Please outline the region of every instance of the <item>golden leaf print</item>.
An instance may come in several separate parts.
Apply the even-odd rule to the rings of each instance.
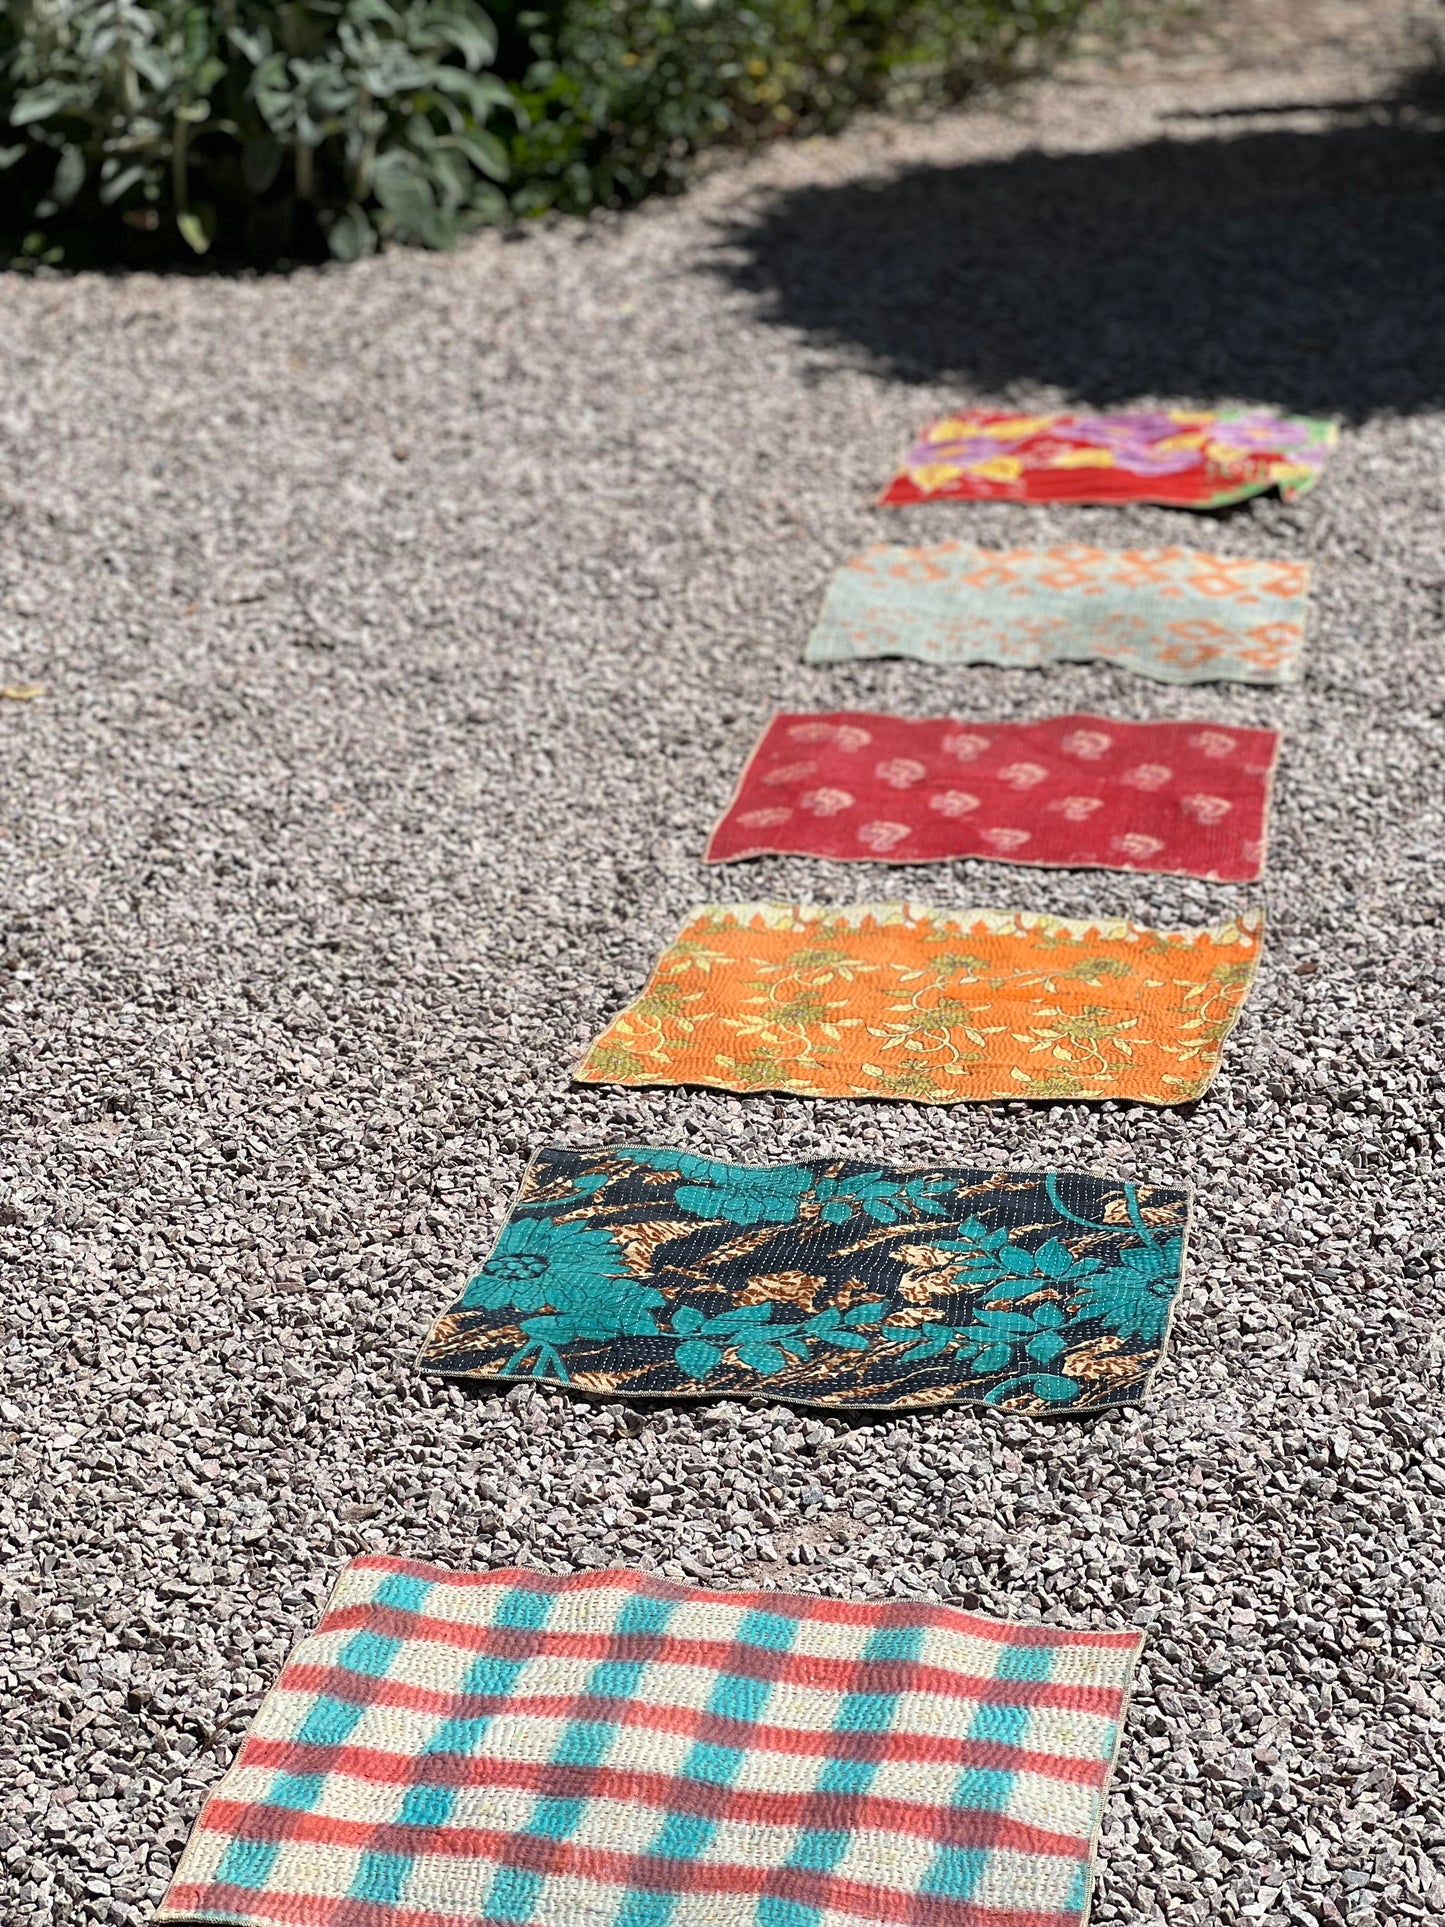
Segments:
[[[700,907],[658,962],[640,997],[609,1024],[576,1073],[580,1081],[642,1085],[701,1084],[744,1092],[775,1089],[818,1098],[883,1097],[931,1103],[1034,1097],[1106,1098],[1170,1105],[1196,1098],[1208,1087],[1256,971],[1263,918],[1251,911],[1224,925],[1157,931],[1119,919],[1067,920],[1021,911],[938,911],[905,903],[868,904],[849,910],[768,902]]]
[[[810,1315],[815,1311],[818,1294],[827,1286],[826,1276],[798,1271],[785,1271],[777,1273],[751,1276],[739,1295],[740,1304],[758,1304],[768,1302],[791,1303]]]
[[[609,1226],[611,1234],[618,1244],[628,1271],[635,1277],[647,1277],[653,1268],[653,1259],[659,1247],[696,1229],[695,1222],[686,1220],[650,1220],[639,1223]]]
[[[898,1254],[905,1262],[905,1268],[898,1285],[899,1294],[914,1305],[927,1304],[933,1296],[949,1292],[965,1263],[965,1255],[920,1244],[908,1244],[900,1247]]]

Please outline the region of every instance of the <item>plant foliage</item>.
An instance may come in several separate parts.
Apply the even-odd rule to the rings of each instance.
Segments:
[[[445,247],[466,224],[506,213],[507,147],[489,124],[498,109],[515,112],[512,91],[491,71],[496,30],[475,0],[232,0],[208,6],[191,0],[9,0],[0,16],[0,182],[12,228],[17,210],[29,228],[22,246],[42,258],[84,258],[86,237],[116,225],[138,238],[130,253],[164,252],[176,235],[195,253],[269,257],[305,249],[318,233],[343,260],[373,251],[382,237]]]
[[[860,105],[904,106],[955,97],[980,77],[1012,71],[1059,45],[1103,0],[543,0],[498,0],[493,16],[466,0],[0,0],[0,247],[40,261],[160,258],[177,248],[214,259],[272,261],[321,248],[351,260],[390,238],[444,248],[471,224],[546,211],[616,207],[681,183],[700,149],[838,127]]]
[[[546,0],[542,6],[503,6],[498,14],[509,34],[507,70],[519,67],[523,47],[532,58],[519,77],[525,117],[512,141],[516,207],[523,213],[553,207],[579,212],[598,205],[619,206],[683,182],[693,155],[718,142],[747,144],[789,133],[836,130],[859,106],[908,107],[957,98],[981,79],[1000,77],[1058,48],[1098,6],[1095,0],[701,0]]]

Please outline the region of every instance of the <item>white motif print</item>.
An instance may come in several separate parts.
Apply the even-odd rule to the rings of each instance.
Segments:
[[[1066,820],[1076,823],[1084,822],[1098,809],[1102,806],[1102,799],[1093,797],[1071,796],[1050,802],[1047,806],[1050,810],[1060,813]]]
[[[892,849],[910,834],[910,826],[886,821],[873,821],[862,826],[857,833],[858,840],[871,850],[880,854]]]
[[[805,761],[796,763],[779,765],[766,772],[760,780],[765,784],[771,786],[800,781],[815,772],[817,765],[815,761]]]
[[[800,805],[814,815],[826,818],[837,814],[851,807],[855,798],[848,792],[835,788],[821,788],[803,794],[799,799]]]
[[[1023,790],[1034,787],[1048,779],[1049,772],[1046,767],[1033,763],[1021,762],[1007,766],[999,772],[1000,779],[1016,790]]]
[[[926,765],[913,760],[904,758],[894,758],[876,765],[875,774],[882,782],[896,789],[909,788],[922,781],[927,774]]]
[[[944,751],[963,761],[973,760],[990,746],[990,739],[979,735],[966,732],[958,732],[944,738],[941,746]]]
[[[1230,800],[1212,795],[1191,795],[1181,799],[1181,808],[1198,822],[1207,825],[1221,822],[1234,806]]]
[[[867,745],[872,739],[870,731],[854,725],[839,725],[834,739],[836,748],[846,753],[853,753]]]
[[[1021,828],[988,828],[981,832],[983,839],[999,852],[1008,852],[1022,848],[1030,839],[1030,833]]]
[[[1223,731],[1215,730],[1204,730],[1191,735],[1188,739],[1190,746],[1197,748],[1204,754],[1212,758],[1220,758],[1232,754],[1237,746],[1237,739]]]
[[[793,813],[789,807],[772,807],[751,810],[741,815],[737,820],[740,826],[752,828],[767,828],[776,826],[788,820]]]
[[[1123,773],[1119,780],[1124,784],[1143,791],[1152,791],[1161,788],[1169,782],[1173,773],[1171,767],[1157,764],[1143,764],[1135,767]]]
[[[821,744],[833,741],[839,726],[825,721],[815,720],[791,725],[786,732],[790,740],[810,744]]]
[[[951,819],[960,818],[979,808],[980,799],[970,793],[954,790],[936,793],[929,800],[929,808]]]
[[[1082,729],[1072,732],[1061,740],[1061,749],[1084,760],[1099,760],[1111,746],[1113,739],[1106,732]]]
[[[1134,831],[1112,839],[1112,847],[1127,857],[1141,861],[1157,854],[1165,847],[1164,840]]]

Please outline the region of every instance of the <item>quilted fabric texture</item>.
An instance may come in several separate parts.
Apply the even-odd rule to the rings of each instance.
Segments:
[[[559,1577],[520,1569],[472,1574],[372,1556],[347,1567],[316,1633],[297,1647],[193,1833],[158,1919],[302,1927],[816,1927],[1080,1927],[1087,1909],[1095,1834],[1142,1634],[1001,1623],[929,1603],[851,1604],[779,1593],[720,1595],[621,1570]]]
[[[743,1396],[862,1411],[969,1401],[1013,1410],[1087,1412],[1141,1400],[1161,1359],[1182,1274],[1188,1193],[1079,1173],[1019,1173],[932,1167],[909,1170],[830,1158],[763,1169],[729,1164],[666,1148],[613,1147],[589,1152],[550,1147],[536,1156],[492,1255],[429,1335],[421,1369],[455,1377],[538,1379],[586,1392],[635,1398]]]
[[[1076,713],[1033,723],[914,721],[867,712],[781,713],[770,722],[743,773],[732,804],[708,842],[708,860],[726,861],[772,853],[906,863],[977,857],[1022,864],[1168,872],[1222,881],[1257,880],[1264,867],[1268,805],[1279,739],[1276,731],[1190,723],[1135,723]]]
[[[834,575],[804,657],[814,663],[903,656],[937,664],[983,663],[1029,669],[1055,661],[1097,661],[1165,683],[1237,682],[1279,686],[1300,680],[1310,569],[1308,562],[1228,558],[1184,548],[1113,552],[1077,544],[991,552],[952,540],[914,548],[876,544],[850,560]]]
[[[1047,414],[1028,416],[997,410],[965,410],[929,423],[880,499],[883,504],[907,504],[944,498],[1099,503],[1142,501],[1210,511],[1275,487],[1290,502],[1314,486],[1339,432],[1332,421],[1285,417],[1257,407],[1249,410],[1148,410],[1099,415]]]
[[[866,904],[849,909],[779,903],[701,905],[660,959],[642,995],[608,1025],[575,1074],[583,1082],[642,1085],[695,1083],[742,1091],[775,1089],[812,1097],[889,1097],[931,1103],[1008,1098],[1131,1098],[1155,1104],[1183,1103],[1206,1090],[1255,973],[1263,918],[1252,911],[1223,926],[1159,932],[1121,920],[1067,920],[1021,911],[944,911],[903,903]]]

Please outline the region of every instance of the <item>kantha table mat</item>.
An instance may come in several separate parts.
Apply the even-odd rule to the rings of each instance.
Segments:
[[[607,1026],[575,1074],[583,1082],[634,1085],[702,1084],[738,1091],[778,1090],[818,1098],[890,1098],[928,1103],[1018,1098],[1134,1099],[1155,1104],[1185,1103],[1207,1089],[1255,973],[1264,917],[1252,910],[1221,926],[1158,932],[1123,920],[1069,920],[1017,910],[947,911],[898,902],[844,908],[764,902],[700,906],[659,960],[643,993]]]
[[[1332,421],[1281,416],[1266,408],[1209,411],[1170,409],[1088,415],[965,410],[928,424],[879,500],[884,504],[908,504],[947,498],[993,498],[1035,502],[1115,503],[1135,500],[1209,511],[1274,488],[1292,502],[1314,485],[1339,432]]]
[[[978,663],[1031,669],[1052,661],[1098,661],[1165,683],[1239,682],[1279,686],[1300,680],[1310,569],[1308,562],[1227,558],[1180,548],[1112,552],[1076,544],[994,551],[948,541],[920,547],[873,545],[835,573],[804,655],[813,664],[901,655],[940,665]]]
[[[1161,1359],[1183,1271],[1189,1193],[1086,1174],[895,1167],[831,1158],[760,1169],[714,1161],[669,1148],[614,1147],[586,1152],[554,1147],[538,1152],[491,1256],[427,1339],[421,1369],[460,1378],[527,1379],[628,1398],[744,1396],[863,1412],[971,1401],[1015,1410],[1081,1413],[1142,1400]]]
[[[559,1576],[520,1569],[473,1573],[367,1556],[346,1567],[315,1633],[296,1648],[194,1831],[157,1919],[307,1927],[718,1927],[721,1922],[778,1927],[1082,1927],[1088,1904],[1096,1833],[1143,1634],[1002,1622],[927,1602],[852,1603],[773,1592],[711,1593],[624,1569]]]
[[[708,841],[707,860],[723,862],[782,852],[853,861],[916,863],[973,857],[1027,865],[1166,872],[1234,882],[1258,879],[1264,868],[1268,810],[1279,737],[1273,730],[1181,722],[1135,723],[1076,713],[1031,723],[910,720],[869,712],[840,711],[823,714],[780,713],[771,720],[744,770],[731,805]]]

